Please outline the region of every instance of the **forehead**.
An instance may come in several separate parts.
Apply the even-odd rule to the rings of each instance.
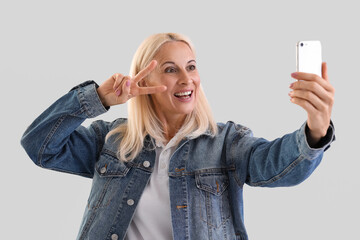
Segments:
[[[154,59],[158,60],[159,62],[172,60],[170,61],[180,61],[185,60],[183,61],[195,60],[195,58],[194,54],[190,48],[186,43],[179,41],[171,41],[173,42],[168,42],[162,45],[157,54],[155,55]]]

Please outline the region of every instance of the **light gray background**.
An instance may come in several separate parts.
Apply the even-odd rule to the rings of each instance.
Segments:
[[[197,52],[198,65],[203,85],[217,121],[234,121],[250,127],[256,136],[262,136],[270,140],[297,129],[306,119],[306,113],[299,107],[290,103],[288,96],[291,72],[295,71],[295,43],[300,40],[321,40],[323,45],[323,59],[328,62],[330,80],[336,89],[336,101],[332,116],[337,132],[337,140],[326,154],[321,165],[308,180],[298,186],[290,188],[269,189],[245,187],[245,223],[251,240],[274,239],[359,239],[359,168],[358,143],[359,103],[358,90],[360,85],[358,71],[360,38],[358,32],[360,20],[356,1],[343,1],[339,4],[323,0],[279,1],[117,1],[0,1],[0,27],[1,131],[1,197],[0,212],[1,224],[0,239],[75,239],[77,234],[90,190],[92,180],[47,170],[36,167],[19,144],[21,136],[29,124],[48,106],[74,86],[88,79],[93,79],[100,83],[116,72],[127,73],[135,50],[145,37],[158,32],[178,32],[188,35],[194,42]],[[126,116],[126,105],[113,108],[100,118],[107,120]]]

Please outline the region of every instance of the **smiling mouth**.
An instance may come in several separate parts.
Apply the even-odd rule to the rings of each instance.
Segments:
[[[183,92],[175,93],[174,96],[181,99],[189,99],[192,95],[193,91],[187,91]]]

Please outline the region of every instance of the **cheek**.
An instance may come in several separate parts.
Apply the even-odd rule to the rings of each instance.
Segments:
[[[200,77],[196,77],[198,78],[194,78],[194,84],[196,87],[196,88],[198,92],[198,88],[200,87],[201,80],[200,82]]]
[[[147,85],[149,87],[155,86],[164,85],[163,82],[164,82],[163,79],[162,75],[156,70],[153,71],[153,72],[148,75],[146,79]]]
[[[197,86],[200,85],[201,80],[200,82],[200,77],[197,73],[194,77],[193,75],[193,80],[195,85]]]
[[[169,103],[167,102],[171,101],[171,95],[168,91],[167,89],[167,91],[159,93],[153,94],[152,95],[153,101],[154,99],[157,103],[157,104],[161,105],[165,103]]]
[[[169,90],[172,86],[172,82],[174,82],[174,80],[168,77],[160,75],[156,76],[154,76],[149,82],[151,86],[161,86],[163,85],[166,86]]]

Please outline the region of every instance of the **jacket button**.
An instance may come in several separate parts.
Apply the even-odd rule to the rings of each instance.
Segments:
[[[144,167],[148,168],[150,166],[150,162],[148,161],[144,161],[143,164]]]
[[[129,199],[128,201],[127,199],[127,204],[130,206],[134,205],[134,200],[133,199]]]
[[[102,167],[100,170],[100,173],[103,174],[106,172],[106,167]]]
[[[112,234],[111,236],[111,240],[118,240],[118,235],[116,234]]]

